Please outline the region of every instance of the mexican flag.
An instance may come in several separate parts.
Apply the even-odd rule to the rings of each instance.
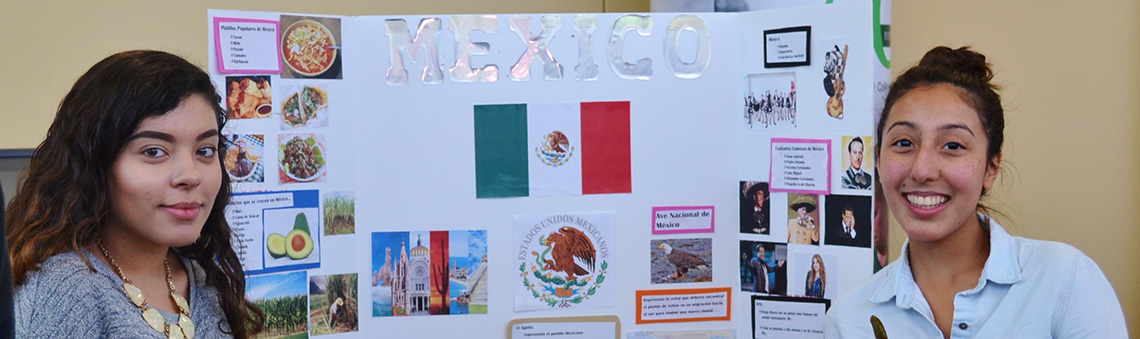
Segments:
[[[630,149],[630,104],[625,102],[546,103],[524,104],[478,105],[474,107],[476,190],[477,198],[574,195],[631,192]]]

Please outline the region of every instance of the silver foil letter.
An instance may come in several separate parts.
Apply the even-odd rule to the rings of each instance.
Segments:
[[[425,54],[422,80],[423,84],[439,84],[443,82],[443,72],[439,62],[437,41],[436,37],[440,34],[441,18],[425,18],[421,20],[414,39],[412,39],[405,20],[401,19],[389,19],[384,21],[385,35],[389,37],[389,46],[390,66],[386,74],[387,85],[405,85],[408,81],[408,73],[404,66],[404,57],[410,58],[412,62],[417,62],[421,49]]]
[[[543,15],[541,20],[542,30],[540,34],[536,36],[531,35],[530,31],[531,21],[528,15],[515,15],[510,20],[510,29],[516,33],[526,47],[524,53],[510,69],[510,78],[515,81],[528,81],[530,76],[530,66],[536,58],[541,61],[545,80],[558,80],[562,79],[563,68],[555,59],[548,49],[550,41],[556,32],[561,28],[562,22],[560,15],[555,14],[551,15]]]
[[[611,69],[621,78],[635,80],[649,80],[652,76],[652,60],[649,58],[642,58],[637,60],[635,64],[627,62],[625,58],[623,49],[624,45],[624,37],[628,31],[635,30],[640,36],[648,36],[652,33],[653,21],[651,16],[631,15],[620,16],[614,23],[608,43],[608,56]]]
[[[678,15],[666,26],[666,38],[664,46],[665,57],[669,60],[666,64],[671,72],[677,77],[685,79],[693,79],[701,76],[708,67],[711,59],[711,40],[708,24],[700,17],[693,15]],[[686,62],[679,56],[679,45],[683,31],[690,31],[696,34],[697,42],[697,52],[696,59],[692,62]]]
[[[574,20],[574,28],[576,33],[578,44],[578,62],[575,68],[575,80],[580,81],[593,81],[598,79],[598,66],[594,61],[594,34],[597,29],[597,15],[593,14],[578,14]]]
[[[481,68],[471,68],[470,61],[472,55],[487,55],[490,49],[490,44],[486,42],[480,42],[472,43],[471,38],[471,31],[478,30],[494,34],[497,30],[497,17],[493,15],[482,15],[476,16],[472,15],[451,17],[450,28],[455,34],[456,61],[454,67],[449,69],[452,81],[461,82],[496,82],[498,78],[498,67],[494,64],[489,64]]]

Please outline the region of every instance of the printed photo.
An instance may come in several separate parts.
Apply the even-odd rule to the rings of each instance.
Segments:
[[[450,239],[448,231],[430,231],[431,246],[432,250],[430,256],[431,261],[430,266],[430,303],[429,312],[433,315],[443,315],[450,314],[450,278],[449,261]]]
[[[747,292],[777,295],[785,295],[787,290],[787,244],[766,242],[740,241],[740,268],[741,290]]]
[[[373,304],[372,317],[408,315],[407,298],[407,292],[409,257],[408,248],[409,232],[372,232],[372,279],[371,292]]]
[[[827,226],[825,241],[825,245],[834,245],[860,247],[867,248],[871,246],[872,237],[871,232],[871,197],[861,196],[829,195],[825,209],[825,219]]]
[[[410,239],[415,246],[410,249],[408,268],[408,315],[417,316],[430,315],[431,281],[431,257],[432,251],[431,232],[425,231],[414,231],[409,233]]]
[[[869,194],[872,188],[873,156],[871,153],[874,144],[870,136],[842,136],[841,166],[836,169],[842,172],[837,173],[842,189],[864,191]]]
[[[450,232],[450,245],[449,249],[450,261],[448,282],[450,290],[448,294],[449,314],[487,314],[487,263],[486,230],[456,230]]]
[[[353,191],[322,192],[323,198],[324,236],[334,235],[355,234],[355,200]]]
[[[823,69],[823,88],[827,97],[825,109],[829,117],[840,120],[844,118],[844,112],[843,97],[846,91],[844,78],[847,62],[849,50],[849,45],[839,41],[832,41],[833,44],[825,43],[825,59]]]
[[[818,245],[820,240],[820,232],[822,225],[819,224],[819,213],[818,209],[819,203],[818,195],[812,194],[808,194],[788,193],[788,199],[789,219],[787,224],[788,240],[788,244]]]
[[[264,118],[269,117],[273,110],[271,81],[269,76],[263,75],[255,76],[226,76],[226,108],[231,119],[241,119]]]
[[[712,238],[687,238],[678,239],[651,240],[650,256],[651,260],[650,264],[651,272],[650,282],[654,284],[671,283],[706,282],[712,282]]]
[[[295,269],[319,267],[320,259],[320,239],[314,236],[321,234],[318,216],[318,208],[298,208],[270,209],[263,212],[264,221],[265,251],[265,268]]]
[[[232,182],[244,182],[259,183],[264,181],[264,167],[263,163],[264,149],[264,135],[260,134],[225,134],[223,137],[227,143],[226,153],[223,158],[224,163],[227,173],[230,177]]]
[[[840,274],[833,273],[839,271],[837,266],[838,260],[835,254],[823,254],[812,251],[795,251],[789,257],[789,271],[792,275],[789,281],[789,296],[795,296],[815,298],[835,299],[840,291],[836,291],[835,286],[842,286],[836,281]]]
[[[322,181],[327,171],[326,150],[323,136],[315,134],[279,134],[278,139],[278,156],[279,178],[281,184]]]
[[[740,233],[745,234],[761,234],[766,235],[770,234],[770,220],[771,203],[769,197],[769,188],[768,183],[755,181],[741,181],[740,184]]]
[[[343,56],[341,45],[341,22],[339,18],[299,16],[283,15],[279,18],[282,31],[280,39],[281,62],[284,66],[281,78],[303,78],[342,79],[341,65]]]
[[[373,317],[420,315],[487,314],[487,251],[485,230],[456,230],[450,231],[379,232],[372,233],[372,283]]]
[[[310,306],[309,321],[311,335],[318,335],[349,332],[354,332],[358,330],[358,307],[357,288],[358,278],[357,274],[338,274],[336,275],[311,276],[309,280],[309,288]]]
[[[307,281],[306,270],[286,273],[255,276],[247,276],[246,281],[246,298],[256,305],[260,310],[265,311],[266,319],[263,330],[254,337],[260,339],[278,338],[299,339],[308,338],[308,321],[307,316],[308,294],[306,293]]]
[[[747,76],[747,86],[745,100],[744,118],[751,129],[775,127],[795,127],[797,123],[796,116],[796,80],[794,71],[785,73],[755,74]]]
[[[329,105],[330,101],[328,93],[323,85],[306,85],[302,86],[293,86],[287,89],[280,105],[281,130],[321,127],[328,125]]]

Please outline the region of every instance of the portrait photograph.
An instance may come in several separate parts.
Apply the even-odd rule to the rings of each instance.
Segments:
[[[836,245],[869,248],[872,240],[871,227],[871,197],[843,195],[831,195],[826,198],[827,202],[825,209],[824,216],[826,227],[824,243],[828,245]]]
[[[787,244],[780,243],[749,241],[740,241],[739,255],[741,259],[740,266],[741,291],[774,295],[785,295],[787,290]]]
[[[789,244],[817,245],[820,243],[822,226],[819,221],[819,195],[810,194],[788,193],[788,212],[787,231]]]
[[[836,172],[834,181],[839,183],[842,190],[866,194],[870,194],[873,186],[874,158],[872,152],[874,144],[871,136],[842,136],[838,151],[841,155],[840,166],[833,167]]]
[[[739,203],[740,211],[740,233],[753,234],[761,234],[766,235],[770,234],[770,220],[771,204],[769,196],[769,186],[767,182],[751,181],[740,181],[740,188]]]
[[[839,294],[837,287],[842,285],[838,283],[838,258],[835,254],[821,253],[813,251],[800,251],[801,247],[793,251],[789,256],[788,271],[790,275],[788,283],[788,295],[814,298],[835,299]]]

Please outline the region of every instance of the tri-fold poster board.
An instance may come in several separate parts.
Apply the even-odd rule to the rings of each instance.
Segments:
[[[210,69],[231,118],[222,134],[231,145],[224,160],[235,194],[227,211],[247,275],[247,297],[271,315],[264,337],[613,338],[818,337],[828,301],[872,274],[871,219],[872,128],[877,59],[873,38],[871,2],[857,2],[737,13],[339,16],[221,10],[209,10]]]

